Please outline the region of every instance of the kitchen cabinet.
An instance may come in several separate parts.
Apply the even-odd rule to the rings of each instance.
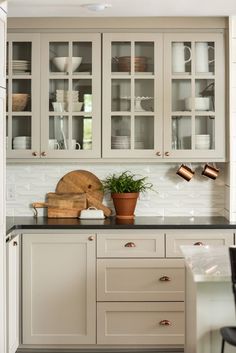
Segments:
[[[42,108],[41,129],[44,133],[41,136],[41,157],[46,158],[97,158],[101,157],[101,58],[101,51],[100,34],[85,34],[80,33],[74,34],[42,34],[41,61],[42,74],[41,77],[41,104]]]
[[[87,234],[57,234],[23,234],[23,240],[22,269],[23,273],[22,288],[22,318],[23,322],[22,333],[22,344],[51,345],[58,345],[95,344],[96,340],[96,301],[95,278],[95,235]]]
[[[1,47],[0,56],[0,87],[1,87],[5,88],[6,86],[6,42],[7,19],[7,15],[5,11],[1,8],[0,9],[0,49]]]
[[[0,87],[0,142],[1,140],[0,149],[0,171],[1,169],[0,176],[0,201],[1,205],[5,205],[5,148],[4,144],[5,138],[5,117],[6,97],[6,91],[5,89]],[[0,207],[0,229],[2,228],[5,222],[5,216],[4,207]]]
[[[206,159],[223,161],[225,157],[225,97],[224,52],[223,33],[202,33],[128,34],[107,33],[103,37],[103,46],[104,50],[103,63],[103,157],[126,158],[143,158],[189,160],[197,160]]]
[[[19,345],[19,334],[20,330],[19,325],[19,306],[20,294],[19,285],[20,263],[20,240],[18,235],[11,240],[7,243],[6,250],[6,274],[7,282],[6,289],[7,287],[6,295],[7,309],[6,313],[7,319],[7,353],[15,353]]]
[[[229,246],[234,244],[234,234],[232,230],[219,229],[197,230],[190,230],[184,229],[186,230],[168,230],[166,233],[166,257],[180,258],[183,257],[180,247],[182,245],[192,245],[199,246],[204,245],[217,246],[222,245]]]
[[[39,58],[40,52],[40,39],[39,34],[14,33],[8,35],[7,52],[7,105],[6,128],[6,145],[8,158],[38,158],[40,154],[40,68],[40,62]]]

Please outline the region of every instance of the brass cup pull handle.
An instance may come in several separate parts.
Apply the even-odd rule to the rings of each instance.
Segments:
[[[157,151],[156,154],[157,156],[161,156],[161,152],[159,151]]]
[[[170,152],[165,152],[165,156],[170,156]]]
[[[13,246],[17,246],[18,245],[17,241],[13,241]]]
[[[38,156],[38,154],[35,150],[34,152],[32,152],[33,157],[34,156]]]
[[[41,156],[45,157],[47,155],[46,152],[42,152],[41,155]]]
[[[131,242],[129,242],[125,244],[124,247],[136,247],[135,243]]]
[[[195,242],[194,245],[195,246],[204,246],[204,243],[200,241],[199,242]]]
[[[162,320],[159,322],[160,326],[170,326],[171,324],[172,323],[168,320]]]
[[[94,236],[90,236],[89,235],[88,240],[91,241],[95,240],[95,237]]]
[[[163,276],[159,278],[159,281],[166,282],[171,281],[171,278],[167,276]]]

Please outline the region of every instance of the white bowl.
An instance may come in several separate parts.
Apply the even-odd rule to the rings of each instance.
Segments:
[[[83,102],[73,102],[72,105],[72,111],[76,112],[81,111],[83,104]]]
[[[210,98],[208,97],[196,97],[194,98],[190,97],[185,99],[185,109],[188,110],[192,110],[192,108],[199,111],[209,111],[210,109]]]
[[[56,66],[59,71],[64,72],[68,72],[69,62],[69,57],[54,57],[52,60],[53,64]],[[82,57],[72,57],[72,71],[74,71],[78,68],[82,61]]]

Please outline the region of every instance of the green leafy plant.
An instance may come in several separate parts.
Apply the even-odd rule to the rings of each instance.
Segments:
[[[103,189],[104,191],[108,191],[112,193],[129,193],[144,192],[148,190],[153,190],[153,184],[151,183],[146,182],[147,178],[147,177],[138,178],[138,175],[133,174],[129,171],[126,171],[118,175],[114,174],[112,174],[107,176],[106,179],[102,180]]]

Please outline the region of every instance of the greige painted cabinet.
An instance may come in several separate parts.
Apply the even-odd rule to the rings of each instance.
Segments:
[[[5,46],[6,40],[6,35],[7,21],[7,16],[6,12],[2,9],[0,7],[0,49],[1,47],[0,54],[0,87],[6,88],[6,44]]]
[[[23,323],[22,344],[53,345],[60,345],[96,344],[96,301],[95,278],[95,236],[86,234],[23,234],[22,268],[23,272],[22,293],[23,300],[22,305],[22,317]]]
[[[20,288],[19,284],[20,262],[19,258],[20,250],[19,235],[12,240],[7,243],[6,250],[6,258],[7,288],[6,294],[7,302],[7,310],[6,314],[7,318],[7,353],[15,353],[19,345],[19,334],[20,330],[19,325],[19,312]]]

